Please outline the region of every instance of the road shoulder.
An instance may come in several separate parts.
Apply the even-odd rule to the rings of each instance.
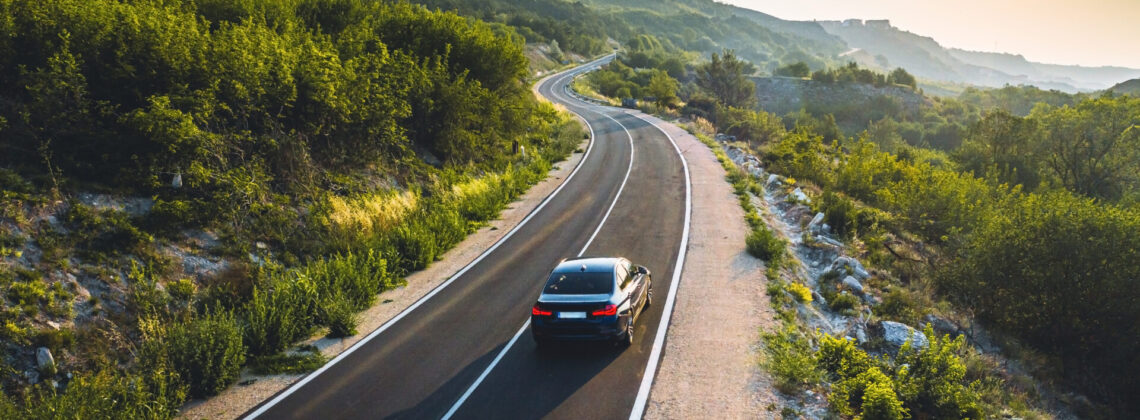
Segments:
[[[766,283],[763,262],[747,254],[744,245],[748,231],[743,212],[731,187],[725,180],[725,172],[712,151],[690,134],[672,124],[650,116],[643,116],[673,136],[689,164],[692,189],[692,221],[685,263],[664,351],[651,391],[645,418],[756,418],[771,416],[766,407],[777,402],[769,377],[758,367],[760,333],[776,326],[775,316],[765,292]]]

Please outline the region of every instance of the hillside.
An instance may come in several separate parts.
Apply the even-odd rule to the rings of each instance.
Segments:
[[[582,2],[594,8],[604,15],[617,17],[638,31],[652,35],[682,49],[707,54],[733,48],[739,56],[755,64],[762,71],[771,71],[781,65],[802,61],[816,68],[836,63],[839,55],[848,49],[842,40],[829,34],[815,22],[799,22],[782,20],[766,14],[708,0],[671,0],[659,1],[637,0],[586,0]]]
[[[1118,84],[1108,89],[1110,91],[1117,94],[1125,94],[1135,96],[1140,96],[1140,79],[1133,79]]]
[[[819,23],[828,33],[838,36],[851,47],[864,50],[870,55],[884,58],[877,63],[884,68],[903,67],[921,78],[936,81],[972,84],[985,87],[1000,87],[1006,85],[1032,85],[1045,89],[1054,89],[1071,93],[1104,89],[1119,81],[1140,76],[1140,70],[1116,67],[1089,67],[1056,65],[1031,62],[1018,55],[967,51],[945,48],[932,38],[901,30],[890,25],[889,21],[852,19],[844,21],[824,21]],[[860,62],[864,66],[870,63]]]

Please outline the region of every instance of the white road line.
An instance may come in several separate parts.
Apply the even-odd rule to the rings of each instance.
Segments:
[[[263,414],[337,363],[341,361],[392,326],[448,286],[504,243],[537,214],[562,190],[579,171],[590,156],[596,141],[592,127],[586,122],[591,134],[591,141],[582,159],[574,170],[566,178],[559,187],[548,196],[517,225],[493,245],[451,277],[384,324],[321,367],[294,384],[249,415],[245,419],[253,419]]]
[[[441,420],[449,420],[465,402],[468,397],[472,394],[512,347],[520,336],[531,323],[529,318],[510,341],[499,353],[495,358],[452,406]],[[622,127],[627,135],[631,149],[629,164],[621,185],[606,213],[586,243],[577,255],[579,257],[583,255],[604,225],[621,196],[623,190],[627,183],[632,170],[634,155],[634,145],[632,135],[625,126],[609,115],[583,107],[584,109],[609,118]],[[586,123],[593,138],[594,132],[588,121]]]
[[[636,114],[630,114],[648,123],[663,133],[669,139],[682,162],[684,170],[686,191],[684,227],[678,259],[676,263],[670,288],[646,369],[629,420],[638,420],[643,417],[651,388],[660,360],[667,331],[675,303],[676,294],[679,288],[689,239],[692,204],[690,171],[682,152],[673,138],[663,129],[656,124]]]
[[[507,344],[504,348],[492,361],[489,367],[483,371],[471,387],[469,387],[456,403],[449,410],[441,419],[450,419],[460,407],[465,400],[474,392],[477,387],[489,374],[494,366],[498,364],[508,351],[525,331],[530,324],[530,319],[528,319]]]

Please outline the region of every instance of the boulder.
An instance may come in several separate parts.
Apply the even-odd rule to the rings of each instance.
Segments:
[[[955,323],[945,318],[939,317],[932,314],[929,314],[922,318],[922,325],[931,325],[932,329],[939,335],[949,334],[952,338],[961,335],[961,330]]]
[[[807,227],[809,231],[816,232],[819,228],[825,217],[825,214],[822,212],[818,212],[812,219],[809,223]]]
[[[836,259],[833,263],[830,269],[833,270],[838,270],[848,268],[851,270],[851,274],[860,280],[865,280],[870,277],[869,273],[861,264],[858,260],[850,257],[843,256]]]
[[[896,351],[900,348],[909,340],[913,348],[919,349],[927,347],[929,344],[927,337],[922,332],[901,323],[892,321],[883,321],[881,324],[884,339],[891,348]]]
[[[779,176],[775,174],[770,174],[766,182],[765,181],[765,186],[766,188],[770,187],[774,184],[778,185],[779,180]]]
[[[844,288],[860,295],[864,295],[864,289],[862,284],[855,277],[851,276],[847,276],[842,280],[842,284]]]
[[[800,202],[807,203],[811,203],[810,198],[803,192],[801,188],[797,187],[791,194],[791,197]]]
[[[39,347],[36,351],[36,356],[37,366],[42,372],[46,369],[54,368],[55,362],[53,357],[49,349],[45,347]]]
[[[860,323],[855,326],[854,333],[855,337],[859,344],[866,344],[869,340],[864,324]]]

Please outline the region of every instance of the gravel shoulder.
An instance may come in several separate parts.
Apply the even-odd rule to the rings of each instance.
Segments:
[[[672,135],[688,162],[692,188],[692,214],[686,259],[662,358],[651,392],[645,419],[697,418],[775,418],[778,414],[767,409],[770,404],[779,403],[769,378],[758,365],[761,331],[770,331],[778,325],[767,296],[763,262],[747,254],[744,245],[748,231],[743,212],[731,187],[725,179],[726,173],[710,149],[683,129],[650,116],[644,116]]]
[[[424,270],[408,275],[406,286],[380,294],[375,305],[359,314],[358,335],[341,339],[314,337],[302,344],[311,344],[317,346],[327,358],[332,359],[390,320],[471,262],[518,224],[558,187],[582,160],[584,153],[575,151],[566,161],[556,163],[546,179],[532,187],[528,192],[501,212],[500,217],[469,236],[457,246],[441,256],[441,260],[436,262]],[[185,406],[180,417],[191,419],[207,418],[212,419],[237,417],[300,379],[305,375],[255,375],[246,371],[236,384],[219,395],[209,399],[192,401]],[[585,152],[590,140],[584,140],[579,149]]]

